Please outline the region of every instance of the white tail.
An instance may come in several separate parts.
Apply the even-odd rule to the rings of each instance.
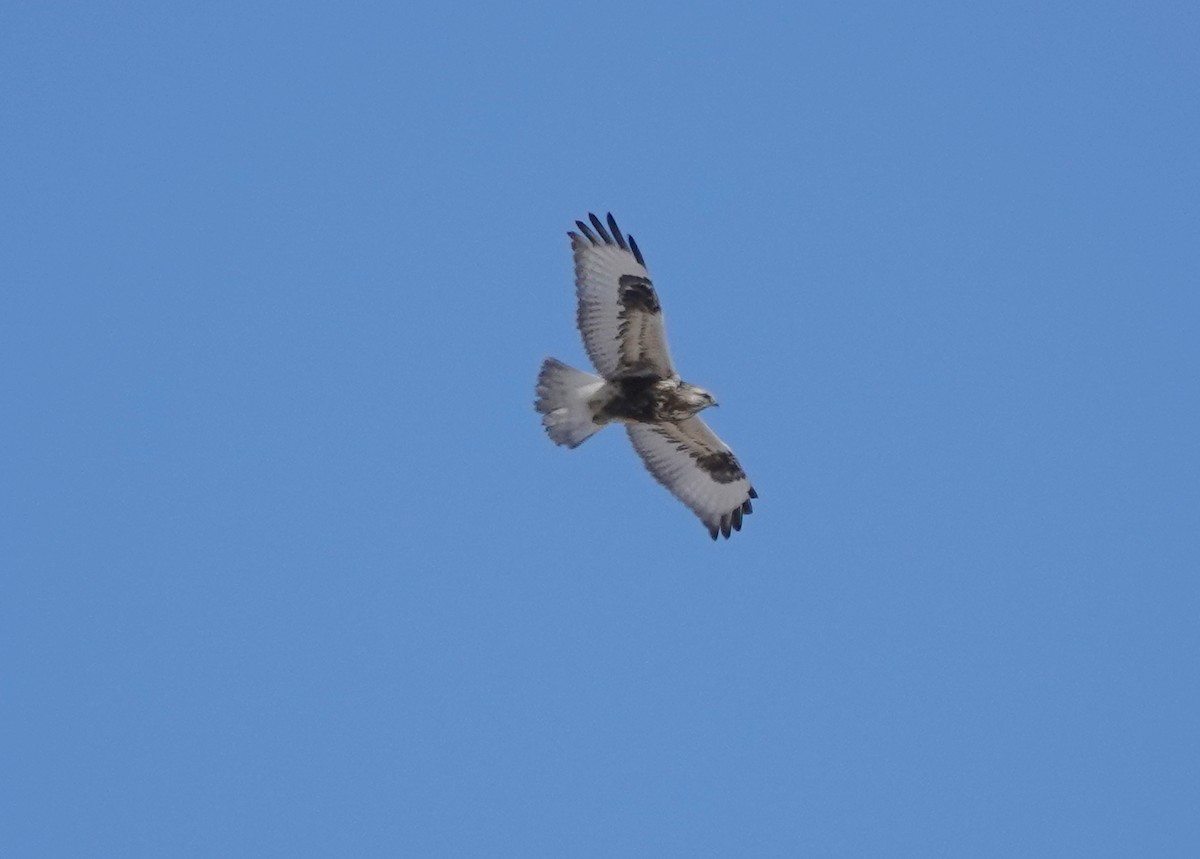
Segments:
[[[575,448],[604,426],[593,421],[593,409],[588,403],[606,383],[603,378],[571,367],[553,358],[548,358],[543,363],[538,379],[536,390],[538,397],[534,407],[543,415],[542,421],[551,439],[557,444]]]

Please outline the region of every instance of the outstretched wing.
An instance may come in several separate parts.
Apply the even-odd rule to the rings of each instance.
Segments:
[[[655,424],[639,423],[625,425],[631,442],[652,475],[700,518],[708,529],[711,537],[716,540],[719,533],[728,538],[731,532],[741,530],[743,516],[752,512],[751,501],[757,494],[731,451],[699,417],[693,417],[680,422]]]
[[[634,238],[622,235],[611,213],[607,217],[608,230],[596,215],[590,214],[591,226],[577,220],[578,232],[569,232],[573,251],[578,304],[577,321],[587,353],[598,372],[607,379],[640,376],[670,378],[675,372],[668,352],[660,304]]]

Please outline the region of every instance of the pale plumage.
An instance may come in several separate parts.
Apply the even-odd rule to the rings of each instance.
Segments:
[[[719,531],[728,539],[731,530],[741,530],[743,515],[753,512],[750,499],[758,497],[731,451],[699,417],[693,417],[679,422],[626,424],[626,430],[633,445],[652,475],[700,518],[715,540]]]
[[[595,218],[595,233],[582,221],[576,222],[581,233],[570,233],[576,273],[577,323],[590,359],[598,372],[607,379],[634,375],[668,378],[675,374],[667,346],[661,308],[636,243],[630,246],[612,222],[613,234],[608,233],[599,219]]]
[[[600,376],[574,369],[552,358],[545,361],[538,379],[536,407],[553,442],[574,448],[610,422],[624,423],[633,445],[651,474],[699,517],[714,540],[739,529],[757,495],[732,452],[696,414],[717,401],[708,391],[681,381],[668,352],[661,307],[638,245],[620,231],[611,213],[606,224],[593,214],[589,223],[577,221],[578,232],[569,232],[575,262],[578,325],[588,355]]]

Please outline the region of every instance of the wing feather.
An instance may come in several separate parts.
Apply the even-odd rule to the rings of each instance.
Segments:
[[[612,235],[617,245],[623,250],[629,250],[626,240],[618,226],[612,214],[608,212],[607,219],[608,225],[611,230]]]
[[[600,241],[587,225],[583,221],[577,220],[576,225],[584,236],[593,244],[600,244]],[[572,235],[572,239],[576,237],[569,233],[567,235]]]
[[[720,533],[727,539],[733,531],[740,531],[744,516],[752,512],[750,499],[758,497],[733,453],[699,417],[693,417],[677,423],[645,424],[627,424],[626,428],[633,446],[652,475],[700,518],[715,541]]]
[[[593,213],[589,213],[589,219],[603,240],[607,244],[617,244],[608,233],[602,221]],[[611,220],[611,212],[609,216]]]
[[[623,235],[611,213],[607,217],[607,226],[594,214],[589,214],[590,226],[582,220],[576,222],[579,232],[570,232],[576,276],[577,322],[588,355],[598,372],[609,380],[637,376],[672,377],[675,373],[667,345],[661,307],[641,254],[632,238]]]

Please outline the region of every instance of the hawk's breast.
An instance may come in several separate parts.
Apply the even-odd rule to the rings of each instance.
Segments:
[[[597,416],[610,421],[649,423],[656,423],[670,419],[666,413],[665,405],[677,383],[673,385],[670,380],[664,380],[651,377],[631,377],[617,380],[611,383],[614,390],[612,397],[600,409]]]

